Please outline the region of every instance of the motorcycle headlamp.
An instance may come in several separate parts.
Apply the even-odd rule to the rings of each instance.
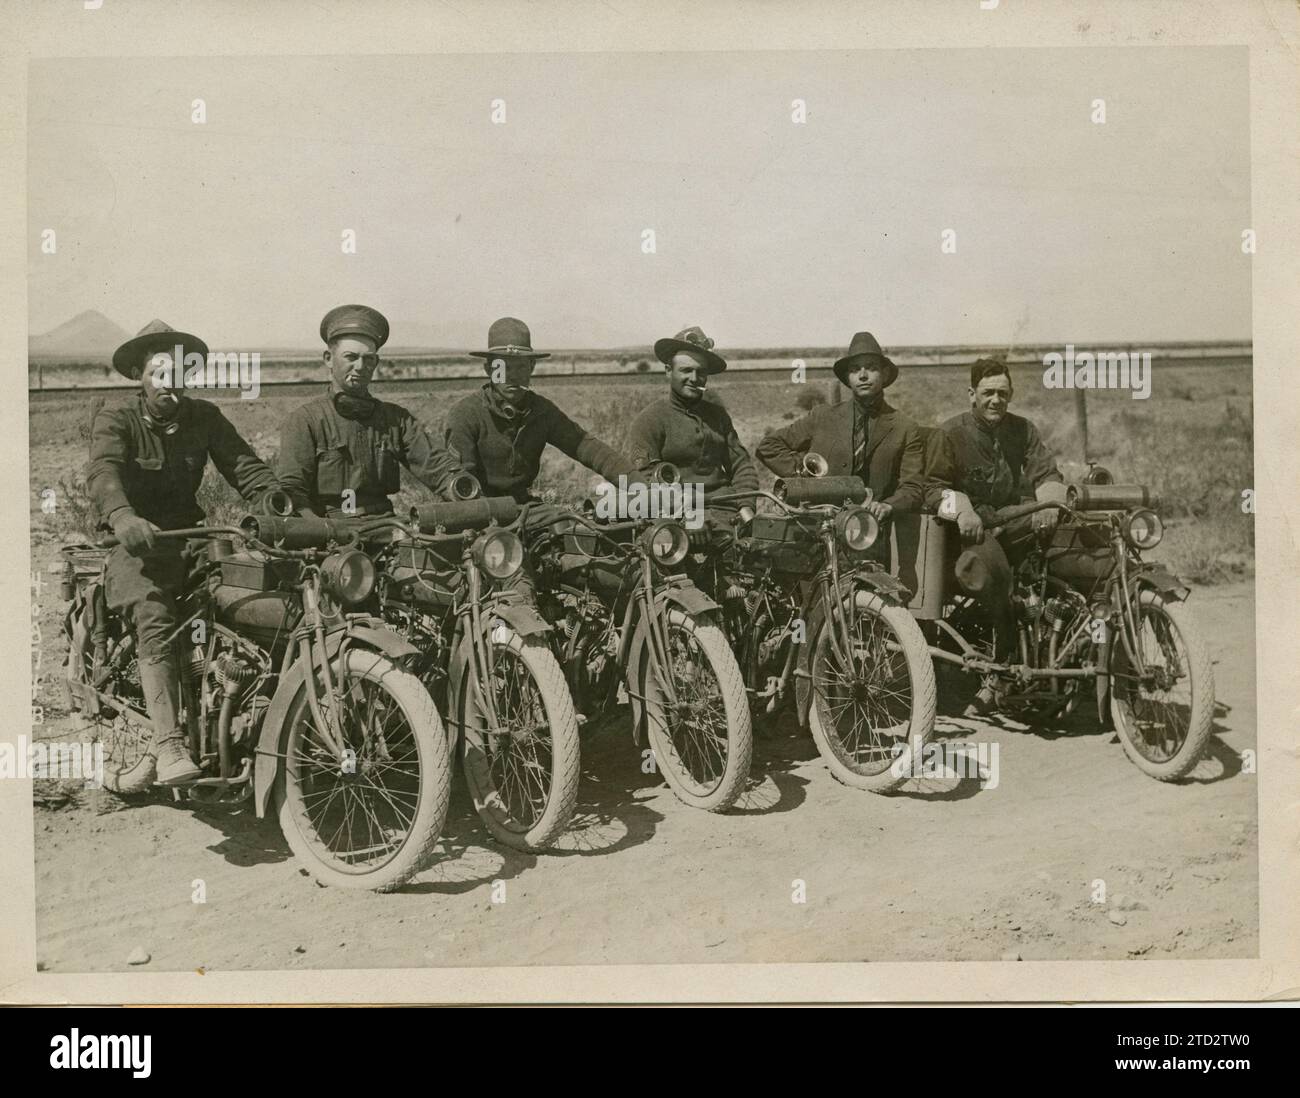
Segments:
[[[680,563],[685,557],[689,549],[689,538],[684,528],[676,522],[658,522],[646,534],[646,542],[651,558],[662,567],[672,567]]]
[[[365,601],[374,590],[376,579],[375,565],[369,556],[358,550],[348,550],[329,555],[321,566],[321,578],[326,590],[344,605],[355,605]]]
[[[520,538],[510,530],[497,529],[483,535],[476,544],[474,550],[474,560],[479,569],[493,579],[499,581],[510,578],[522,568],[524,552]]]
[[[840,512],[835,521],[836,531],[841,543],[851,550],[858,552],[866,550],[874,544],[879,534],[879,522],[863,507],[850,507]]]
[[[1142,508],[1131,512],[1125,520],[1124,533],[1126,540],[1131,547],[1138,550],[1149,550],[1155,548],[1162,540],[1164,531],[1162,522],[1156,512],[1148,508]]]

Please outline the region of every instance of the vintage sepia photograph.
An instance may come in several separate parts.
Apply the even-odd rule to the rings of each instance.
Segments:
[[[164,53],[29,57],[26,78],[26,302],[31,715],[0,749],[0,771],[30,788],[36,972],[46,975],[955,962],[1228,962],[1261,958],[1260,728],[1256,633],[1256,351],[1250,47],[1147,38],[1121,45],[892,48],[609,49],[258,53],[173,41]]]

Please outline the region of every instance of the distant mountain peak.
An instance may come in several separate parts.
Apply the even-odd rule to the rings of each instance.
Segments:
[[[29,336],[29,355],[72,357],[82,357],[92,359],[109,359],[116,348],[130,338],[130,333],[94,309],[87,309],[47,333]]]

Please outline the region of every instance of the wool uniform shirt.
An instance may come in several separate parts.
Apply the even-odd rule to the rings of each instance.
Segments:
[[[446,444],[467,470],[478,478],[486,496],[509,496],[521,503],[526,502],[539,471],[542,452],[548,444],[610,481],[635,472],[636,468],[624,455],[591,435],[546,398],[530,391],[523,409],[516,409],[498,396],[489,382],[480,391],[464,398],[453,407],[446,422]]]
[[[252,501],[269,489],[277,487],[275,477],[215,404],[198,398],[182,397],[173,434],[166,434],[147,420],[143,395],[124,405],[98,411],[91,426],[90,459],[86,474],[88,493],[102,521],[111,523],[114,513],[126,507],[161,529],[178,529],[198,524],[206,517],[196,498],[209,459],[245,500]]]
[[[440,494],[451,478],[460,472],[460,464],[435,441],[409,411],[396,404],[327,393],[290,412],[281,429],[281,446],[276,467],[281,486],[291,495],[297,508],[307,507],[321,516],[391,514],[391,495],[401,490],[401,465],[430,490]],[[344,512],[345,490],[354,493],[354,508]]]
[[[644,408],[632,423],[628,443],[631,458],[640,469],[660,460],[670,462],[679,469],[683,483],[699,483],[706,494],[716,490],[756,491],[759,487],[759,478],[754,462],[740,441],[730,416],[721,404],[702,397],[692,402],[671,394]]]
[[[996,510],[1034,500],[1036,489],[1046,482],[1063,482],[1055,459],[1044,443],[1036,427],[1027,419],[1008,413],[995,429],[969,411],[947,420],[941,427],[950,444],[954,464],[954,487],[967,494],[984,523],[996,522]]]

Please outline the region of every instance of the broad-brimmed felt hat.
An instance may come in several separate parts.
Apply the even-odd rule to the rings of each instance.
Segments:
[[[898,367],[883,352],[878,342],[872,334],[866,331],[854,333],[847,353],[833,364],[833,370],[841,382],[846,384],[845,375],[848,370],[864,364],[875,364],[882,365],[888,374],[883,386],[888,387],[898,378]]]
[[[484,351],[469,351],[470,355],[486,359],[499,356],[506,357],[524,357],[539,359],[550,357],[550,352],[540,352],[533,350],[531,343],[531,334],[527,325],[522,321],[512,317],[505,317],[497,320],[490,326],[488,337],[488,349]]]
[[[667,366],[671,364],[672,358],[676,353],[687,352],[703,357],[708,374],[723,372],[727,369],[727,363],[720,355],[713,351],[714,341],[697,326],[692,326],[678,332],[674,337],[658,339],[654,345],[654,353],[659,360]]]
[[[140,378],[147,360],[153,355],[165,352],[174,354],[175,348],[180,345],[183,356],[198,352],[206,362],[209,349],[205,342],[192,334],[176,330],[159,319],[154,319],[144,326],[136,336],[119,346],[113,354],[112,365],[118,373],[133,380]],[[183,370],[184,361],[175,364]]]
[[[360,304],[350,304],[336,307],[325,314],[320,325],[320,336],[327,345],[337,338],[348,335],[358,335],[367,337],[374,341],[376,348],[382,347],[389,337],[389,324],[385,317],[375,309]]]

